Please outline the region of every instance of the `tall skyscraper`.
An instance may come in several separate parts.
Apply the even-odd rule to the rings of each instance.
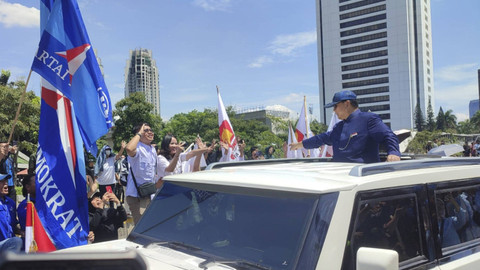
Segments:
[[[328,125],[332,113],[332,109],[326,109],[322,106],[331,101],[334,93],[341,90],[351,90],[357,94],[360,110],[375,112],[394,130],[405,128],[410,129],[414,128],[414,113],[417,102],[425,115],[430,100],[434,109],[433,71],[430,9],[430,0],[317,0],[317,23],[321,120]]]
[[[131,93],[138,92],[143,92],[145,95],[146,101],[154,106],[154,111],[152,112],[160,116],[160,106],[159,79],[158,70],[156,66],[156,63],[152,56],[152,51],[147,49],[136,49],[134,50],[130,50],[130,55],[125,70],[125,97],[128,97]]]

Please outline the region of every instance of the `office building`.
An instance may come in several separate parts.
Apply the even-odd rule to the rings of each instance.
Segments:
[[[125,70],[125,97],[128,97],[131,93],[138,92],[143,92],[145,95],[146,101],[154,106],[153,113],[159,115],[160,115],[160,107],[159,78],[158,71],[155,60],[153,59],[151,50],[143,49],[136,49],[134,50],[130,50],[130,56],[127,62]]]
[[[272,106],[260,106],[245,108],[237,109],[235,112],[235,117],[240,119],[247,120],[256,120],[261,122],[267,125],[271,131],[275,134],[284,134],[285,132],[279,124],[278,122],[272,121],[272,118],[279,119],[285,121],[289,120],[290,114],[290,110],[282,105],[274,105]]]
[[[430,6],[430,0],[317,0],[317,22],[320,96],[320,118],[324,123],[329,124],[333,109],[325,109],[323,104],[330,103],[335,92],[342,90],[351,90],[357,94],[360,110],[377,113],[393,130],[414,128],[414,113],[416,104],[420,104],[421,111],[426,114],[429,101],[435,109],[434,101]]]

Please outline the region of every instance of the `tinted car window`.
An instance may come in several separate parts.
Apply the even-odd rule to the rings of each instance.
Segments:
[[[435,191],[435,201],[439,232],[439,238],[442,248],[446,251],[450,247],[451,247],[480,238],[480,186],[467,186],[465,187],[461,187],[439,190]]]
[[[241,260],[250,262],[274,269],[298,269],[297,265],[314,265],[309,258],[314,257],[312,250],[316,249],[319,254],[336,203],[337,193],[321,195],[301,194],[289,192],[270,192],[256,194],[251,192],[239,193],[237,188],[234,194],[228,191],[221,192],[218,187],[215,191],[205,189],[180,187],[170,183],[166,183],[133,231],[128,239],[146,244],[158,242],[180,242],[197,248],[188,251],[195,255],[216,261],[229,260]],[[306,240],[308,235],[315,235],[315,241]],[[310,256],[300,256],[306,253]],[[308,247],[309,244],[315,247]]]
[[[355,269],[356,253],[360,247],[369,247],[396,250],[398,252],[400,263],[405,262],[422,254],[422,242],[420,226],[421,224],[418,213],[418,203],[416,194],[408,194],[406,195],[383,197],[372,199],[363,199],[359,200],[355,218],[353,225],[353,231],[347,244],[345,260],[343,269]]]

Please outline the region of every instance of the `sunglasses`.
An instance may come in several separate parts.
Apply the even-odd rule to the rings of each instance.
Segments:
[[[335,110],[338,104],[345,102],[346,101],[342,101],[338,102],[337,104],[335,104],[333,108],[335,109],[333,110]]]
[[[155,132],[151,129],[144,129],[144,132],[148,133],[146,132],[150,132],[154,133]]]

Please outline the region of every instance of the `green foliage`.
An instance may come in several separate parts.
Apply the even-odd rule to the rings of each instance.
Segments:
[[[310,123],[310,128],[311,130],[315,135],[318,134],[326,132],[328,128],[328,126],[322,123],[321,123],[315,119]]]
[[[38,141],[38,134],[40,114],[40,98],[36,96],[33,91],[27,91],[25,96],[15,128],[12,139],[12,141],[18,141],[19,150],[29,155],[36,152],[36,149]],[[18,81],[14,83],[6,85],[0,85],[0,99],[2,106],[0,106],[0,123],[3,123],[0,127],[0,137],[6,141],[9,137],[16,113],[25,84],[23,81]]]
[[[419,104],[418,102],[415,108],[414,116],[415,122],[415,126],[418,131],[422,131],[424,129],[425,123],[424,116]]]
[[[456,131],[457,123],[457,119],[452,110],[448,110],[444,115],[445,119],[444,121],[445,123],[445,127],[447,131],[455,132]]]
[[[138,92],[130,95],[130,96],[119,101],[115,105],[115,109],[113,112],[114,118],[119,117],[119,119],[115,121],[115,125],[113,131],[114,150],[118,150],[122,140],[128,141],[134,136],[133,129],[134,127],[144,122],[149,123],[151,128],[153,129],[156,135],[154,142],[155,142],[159,139],[158,135],[163,127],[163,123],[161,117],[152,113],[153,111],[153,105],[146,102],[144,94],[140,92]]]
[[[473,127],[472,126],[473,133],[480,133],[480,111],[479,109],[470,120],[471,123]]]
[[[426,154],[430,146],[430,149],[435,141],[438,146],[442,144],[446,144],[459,143],[454,136],[442,136],[442,132],[438,131],[433,132],[427,131],[423,131],[421,132],[417,132],[413,140],[409,144],[405,152],[419,154]]]
[[[434,117],[434,113],[432,107],[430,99],[428,105],[427,109],[427,113],[426,128],[428,131],[432,132],[435,130],[436,124]]]
[[[441,131],[445,131],[446,126],[445,121],[445,115],[442,107],[440,105],[440,108],[437,117],[436,121],[437,125],[436,128]]]
[[[185,141],[189,143],[194,142],[197,135],[201,137],[204,142],[210,142],[215,138],[218,142],[219,134],[217,112],[210,109],[206,109],[202,112],[195,110],[188,113],[180,113],[175,115],[165,124],[165,128],[160,132],[160,136],[157,139],[159,144],[166,134],[172,134],[176,136],[178,140]]]
[[[478,133],[475,131],[475,127],[469,119],[464,120],[466,121],[459,122],[457,128],[457,132],[461,134],[469,134]]]
[[[10,71],[7,70],[3,70],[2,68],[0,78],[0,86],[6,86],[8,82],[10,75],[11,75]]]

